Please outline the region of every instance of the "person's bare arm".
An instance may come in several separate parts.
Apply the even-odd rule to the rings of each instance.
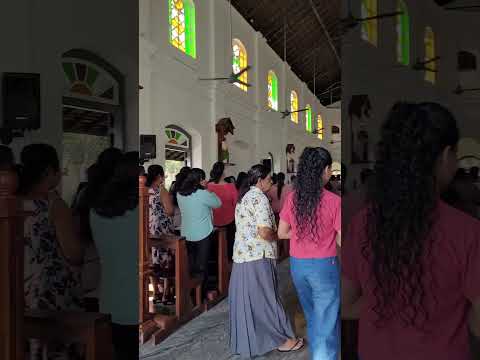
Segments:
[[[163,185],[162,185],[160,193],[160,198],[166,214],[168,216],[173,216],[175,211],[172,196],[166,189]]]
[[[258,227],[258,233],[261,238],[267,241],[271,241],[271,242],[279,240],[276,232],[270,228],[268,227]]]
[[[358,319],[360,316],[361,301],[362,301],[361,293],[361,289],[356,286],[353,282],[343,276],[342,275],[341,282],[342,293],[341,304],[341,313],[342,319]]]
[[[59,198],[54,201],[51,211],[52,221],[55,227],[57,238],[64,256],[71,265],[79,266],[83,263],[84,257],[84,245],[80,238],[75,230],[73,218],[71,210],[62,199]]]
[[[279,223],[278,234],[278,238],[281,239],[290,239],[291,235],[291,225],[286,222],[280,219]]]

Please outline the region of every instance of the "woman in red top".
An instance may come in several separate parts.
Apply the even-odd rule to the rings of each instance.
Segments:
[[[228,249],[228,255],[231,260],[233,253],[233,249],[235,234],[235,209],[238,197],[238,192],[235,184],[225,182],[225,164],[222,162],[216,162],[213,167],[210,173],[210,180],[207,186],[208,190],[216,194],[220,199],[222,203],[221,207],[217,209],[213,209],[214,226],[219,227],[226,227],[227,231]]]
[[[456,152],[459,134],[455,119],[449,111],[440,105],[431,103],[414,104],[398,103],[392,109],[381,129],[381,138],[373,182],[367,197],[367,206],[353,217],[342,251],[342,314],[344,318],[359,318],[359,358],[370,360],[426,360],[470,360],[468,324],[475,335],[480,336],[480,222],[473,218],[449,206],[440,200],[440,194],[448,185],[456,172],[457,164]]]

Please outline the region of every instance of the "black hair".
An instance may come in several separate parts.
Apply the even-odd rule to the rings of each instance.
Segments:
[[[277,198],[280,200],[283,188],[285,184],[285,174],[282,172],[281,172],[277,174]]]
[[[374,174],[374,171],[372,169],[366,168],[364,170],[363,168],[360,174],[360,180],[362,184],[366,184],[366,183],[370,177]]]
[[[147,187],[151,187],[154,181],[160,176],[160,177],[164,177],[164,170],[162,166],[158,165],[154,164],[156,165],[150,165],[148,168],[148,172],[146,178],[146,185]]]
[[[52,146],[47,144],[31,144],[24,147],[21,153],[20,159],[21,163],[19,170],[20,179],[19,184],[19,193],[23,194],[27,194],[32,188],[34,186],[41,182],[45,176],[47,171],[50,169],[56,172],[60,172],[60,163],[56,149]]]
[[[265,166],[261,164],[256,165],[252,166],[247,175],[247,179],[243,182],[239,192],[238,202],[239,204],[245,195],[249,190],[251,186],[255,186],[259,180],[267,178],[270,173],[270,169]]]
[[[236,180],[235,185],[237,189],[237,190],[241,190],[240,189],[245,181],[247,181],[248,177],[247,173],[242,171],[242,172],[239,173]]]
[[[374,181],[369,183],[370,187],[368,194],[369,205],[367,213],[367,238],[362,247],[362,255],[370,264],[373,277],[375,304],[372,309],[377,315],[377,325],[396,317],[406,326],[411,326],[420,329],[429,317],[425,304],[426,284],[424,277],[432,259],[427,256],[431,250],[433,239],[430,235],[438,202],[438,184],[435,172],[438,158],[447,147],[456,147],[459,139],[459,133],[456,121],[452,114],[443,106],[433,103],[396,103],[389,113],[381,129],[381,138],[377,160],[375,166]]]
[[[298,231],[299,239],[302,239],[311,234],[317,235],[318,231],[318,226],[321,225],[322,219],[317,219],[317,208],[321,205],[321,201],[325,184],[323,182],[323,175],[326,169],[332,165],[332,159],[330,153],[326,149],[318,147],[306,147],[300,157],[298,167],[297,177],[294,186],[294,192],[293,205]],[[313,237],[317,239],[318,235]]]
[[[202,169],[194,168],[189,171],[180,188],[178,193],[183,196],[188,196],[194,193],[198,190],[204,189],[200,183],[206,179],[206,174]]]
[[[0,170],[10,170],[14,168],[14,155],[12,150],[9,146],[0,145]]]
[[[182,185],[183,182],[191,170],[191,168],[186,166],[180,169],[179,173],[175,176],[175,180],[172,184],[170,190],[170,192],[173,198],[174,206],[178,206],[177,198],[177,194]]]
[[[272,176],[271,175],[273,185],[276,185],[277,184],[278,176],[276,173],[273,173]]]
[[[214,164],[210,173],[210,182],[212,182],[217,184],[219,183],[221,178],[224,173],[225,168],[225,164],[224,163],[219,161]]]
[[[235,184],[235,180],[236,181],[234,176],[231,176],[227,177],[223,180],[226,180],[224,181],[231,184]]]
[[[118,162],[122,159],[123,154],[121,150],[117,148],[111,147],[101,152],[98,157],[96,163],[88,168],[87,173],[88,184],[85,191],[85,195],[84,210],[87,214],[87,217],[90,209],[93,205],[103,187],[113,175]]]
[[[94,205],[95,212],[102,217],[111,218],[122,216],[129,210],[132,210],[138,207],[139,198],[138,189],[138,153],[134,152],[130,152],[123,155],[119,160],[114,170],[113,176],[103,186]]]

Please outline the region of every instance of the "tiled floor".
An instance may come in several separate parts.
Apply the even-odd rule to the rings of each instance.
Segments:
[[[141,347],[141,359],[150,360],[214,360],[239,359],[239,357],[231,355],[228,346],[228,335],[227,331],[228,319],[228,303],[224,301],[215,307],[187,324],[156,347],[149,343]],[[292,284],[287,259],[279,267],[279,274],[282,297],[295,329],[298,336],[305,336],[305,321]],[[303,349],[302,351],[285,354],[279,353],[275,351],[257,359],[280,360],[308,360],[308,349]]]

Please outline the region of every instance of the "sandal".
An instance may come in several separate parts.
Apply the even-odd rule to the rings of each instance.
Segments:
[[[277,349],[277,351],[282,353],[293,352],[301,350],[304,346],[305,345],[304,340],[303,338],[299,338],[294,345],[290,349],[286,350]],[[300,347],[299,345],[300,343]]]

